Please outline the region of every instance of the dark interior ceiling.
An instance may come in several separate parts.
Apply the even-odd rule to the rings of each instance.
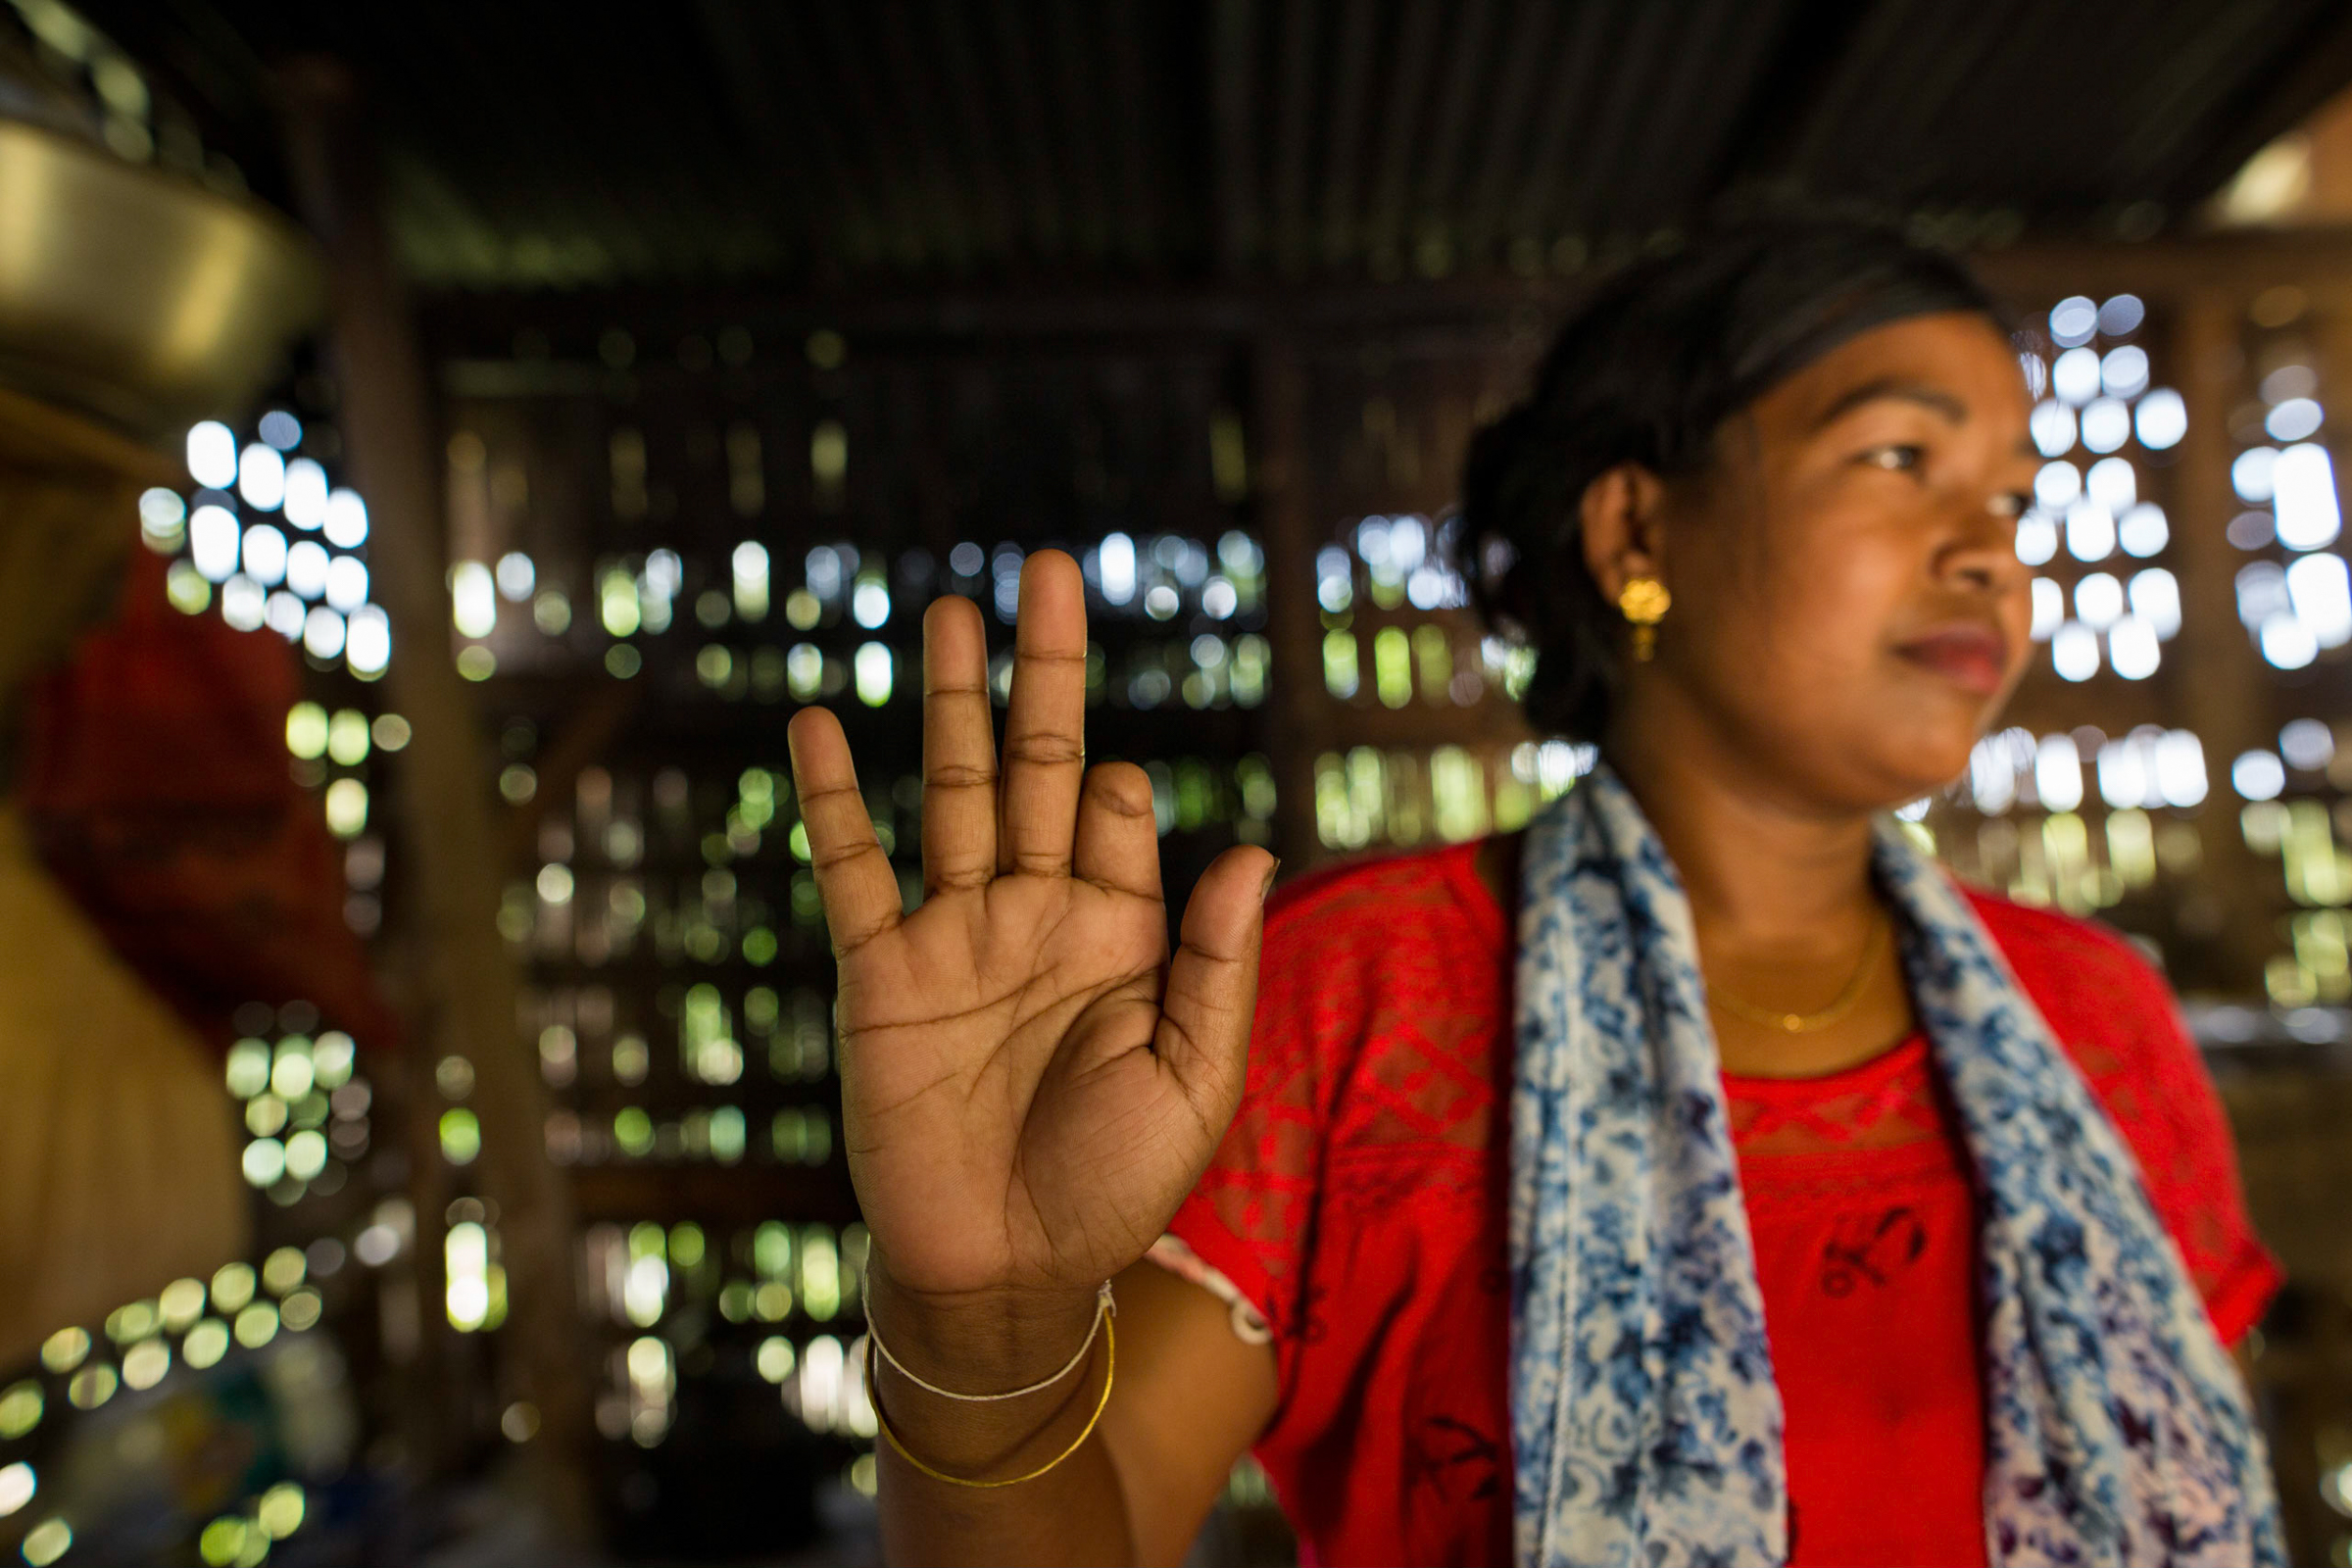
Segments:
[[[406,266],[422,286],[486,288],[766,280],[817,287],[963,278],[1024,281],[1429,276],[1559,270],[1690,219],[1727,191],[1783,187],[1866,198],[1906,212],[1953,242],[1997,244],[2020,235],[2146,234],[2180,223],[2255,149],[2352,79],[2352,7],[2333,0],[685,0],[602,8],[541,0],[157,0],[83,7],[247,148],[248,168],[269,157],[272,68],[295,55],[324,51],[360,73],[385,148],[390,215]]]

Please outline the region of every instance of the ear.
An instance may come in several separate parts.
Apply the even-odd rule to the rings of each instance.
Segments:
[[[1581,501],[1581,530],[1586,565],[1606,603],[1616,604],[1627,582],[1637,577],[1665,578],[1665,483],[1653,473],[1638,465],[1622,464],[1603,472],[1589,485]]]

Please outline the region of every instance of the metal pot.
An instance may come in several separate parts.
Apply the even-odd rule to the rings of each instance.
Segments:
[[[147,440],[169,440],[194,418],[237,415],[275,370],[286,343],[320,318],[325,302],[324,269],[308,234],[266,208],[121,159],[90,142],[21,121],[0,119],[0,384],[83,412]]]

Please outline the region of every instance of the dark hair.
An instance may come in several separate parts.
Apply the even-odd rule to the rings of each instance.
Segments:
[[[1600,740],[1619,690],[1623,617],[1602,597],[1586,564],[1581,534],[1581,498],[1602,472],[1629,462],[1669,479],[1703,473],[1713,464],[1720,426],[1777,383],[1843,342],[1881,324],[1925,314],[1972,311],[2006,326],[2001,308],[1957,258],[1914,244],[1892,227],[1843,215],[1805,213],[1753,218],[1710,227],[1671,254],[1642,259],[1602,284],[1568,320],[1540,366],[1529,397],[1474,436],[1465,466],[1458,522],[1450,531],[1455,562],[1490,625],[1532,646],[1537,658],[1522,703],[1534,726],[1578,740]]]

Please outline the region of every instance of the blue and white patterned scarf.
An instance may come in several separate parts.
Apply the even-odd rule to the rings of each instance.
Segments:
[[[1509,1211],[1516,1555],[1523,1568],[1688,1568],[1783,1563],[1788,1549],[1783,1414],[1688,902],[1672,863],[1629,792],[1603,767],[1537,816],[1524,847]],[[1991,1563],[2235,1567],[2283,1563],[2272,1483],[2241,1386],[2122,1142],[1960,893],[1929,858],[1890,827],[1878,840],[1877,875],[1898,920],[1912,1003],[1955,1104],[1981,1188],[1988,1453],[1984,1521]]]

